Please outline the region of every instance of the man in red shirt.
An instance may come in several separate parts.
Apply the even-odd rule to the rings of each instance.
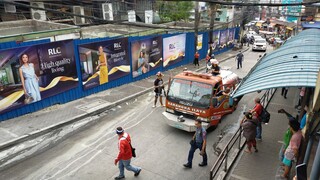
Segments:
[[[194,62],[195,68],[197,64],[199,68],[199,57],[200,55],[197,50],[194,56]]]
[[[118,134],[118,140],[119,140],[118,144],[119,152],[117,157],[114,162],[116,166],[119,161],[119,168],[120,172],[119,176],[118,176],[113,179],[117,180],[125,178],[124,173],[124,169],[125,167],[128,171],[132,171],[134,172],[134,176],[138,176],[140,174],[141,170],[141,168],[130,165],[132,156],[132,150],[130,145],[131,141],[130,135],[127,133],[125,133],[121,126],[116,129],[116,133]]]
[[[258,121],[256,138],[257,140],[261,140],[262,138],[262,132],[261,117],[260,118],[263,108],[263,107],[260,102],[260,98],[256,97],[254,101],[255,101],[255,105],[253,109],[251,111],[252,114],[257,117],[259,121]]]

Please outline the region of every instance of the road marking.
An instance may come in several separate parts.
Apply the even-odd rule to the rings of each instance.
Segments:
[[[100,146],[101,146],[108,141],[115,138],[118,135],[114,134],[114,129],[110,129],[107,133],[99,138],[100,139],[104,138],[106,136],[110,137],[108,138],[107,138],[103,141],[97,144],[95,143],[99,141],[100,140],[97,140],[93,143],[89,144],[95,147],[84,153],[84,154],[73,160],[68,164],[64,164],[64,168],[60,169],[55,173],[48,178],[40,178],[43,179],[62,179],[67,176],[74,173],[92,161],[95,157],[103,152],[106,147],[106,146],[99,150]],[[78,161],[87,156],[90,155],[91,157],[87,160],[80,166],[78,166],[72,170],[67,173],[62,175],[61,177],[55,178],[58,175],[70,167]],[[131,126],[124,129],[130,129],[141,123],[143,121],[155,111],[155,108],[151,111],[141,119]],[[122,126],[125,127],[125,125],[133,122],[136,121],[134,118],[130,118],[128,116],[127,118],[123,118],[123,119],[120,123],[126,123]],[[132,116],[138,117],[139,116],[134,114],[136,113],[132,113]],[[144,112],[140,110],[139,115],[140,115]],[[145,110],[150,106],[146,106]],[[93,154],[91,154],[95,151],[97,151]],[[47,177],[45,174],[43,177]],[[129,121],[126,120],[131,119]]]
[[[231,177],[236,178],[240,180],[250,180],[250,179],[243,177],[233,174],[232,173]]]

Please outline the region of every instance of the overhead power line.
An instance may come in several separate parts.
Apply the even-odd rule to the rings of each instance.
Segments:
[[[93,19],[102,23],[114,24],[125,25],[130,25],[140,27],[152,28],[171,29],[187,31],[191,31],[195,29],[194,28],[188,27],[179,27],[167,25],[152,24],[148,24],[136,22],[135,23],[131,22],[123,21],[113,21],[107,20],[97,17],[71,13],[67,12],[63,12],[58,10],[47,8],[43,8],[26,4],[15,2],[0,0],[0,2],[4,3],[5,4],[10,4],[23,7],[35,9],[62,14],[73,16],[81,17],[91,19]],[[234,19],[234,20],[219,25],[214,27],[219,27],[219,26],[223,27],[226,24],[233,23],[231,22],[236,21],[239,19]],[[201,27],[201,29],[205,29],[210,27],[209,26],[207,27],[203,26],[205,27]]]
[[[318,3],[320,2],[319,0],[311,2],[292,3],[261,3],[247,2],[241,1],[243,2],[228,2],[224,1],[208,0],[197,0],[195,1],[204,2],[213,3],[217,4],[226,5],[246,6],[268,6],[272,7],[283,6],[294,6],[309,5],[309,6],[313,4]],[[176,0],[163,0],[169,2],[178,1]],[[187,1],[192,2],[195,0],[178,0],[181,1]]]
[[[12,4],[18,6],[35,9],[61,14],[73,16],[76,16],[95,20],[102,23],[125,25],[140,27],[163,29],[170,29],[186,31],[192,31],[196,28],[192,27],[180,27],[168,25],[151,24],[147,24],[138,22],[132,23],[134,22],[120,21],[113,21],[107,20],[97,17],[71,13],[67,12],[63,12],[58,10],[47,8],[43,8],[26,4],[15,2],[6,1],[0,0],[0,2],[4,3],[5,4]],[[222,23],[218,25],[214,26],[214,29],[218,29],[222,27],[224,27],[229,24],[240,20],[241,21],[245,19],[249,18],[249,16],[244,17],[236,18],[228,22]],[[210,24],[209,26],[203,26],[199,28],[202,30],[206,30],[210,28]]]
[[[86,18],[97,20],[104,20],[105,22],[112,23],[118,23],[121,21],[111,21],[102,19],[94,16],[90,16],[78,14],[71,13],[67,12],[63,12],[58,10],[47,8],[43,8],[39,7],[26,4],[15,2],[1,0],[0,2],[1,2],[5,4],[10,4],[23,7],[28,8],[30,8],[40,10],[51,12],[59,13],[60,14],[64,14],[68,15],[81,17]]]

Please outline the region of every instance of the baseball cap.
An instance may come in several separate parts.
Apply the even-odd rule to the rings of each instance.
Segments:
[[[116,134],[118,134],[118,135],[123,133],[124,131],[122,127],[118,127],[116,130]]]

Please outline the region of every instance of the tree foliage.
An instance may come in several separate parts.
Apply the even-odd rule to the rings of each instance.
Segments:
[[[193,2],[184,2],[186,1],[181,2],[177,1],[178,2],[164,2],[159,1],[157,2],[157,6],[159,9],[159,14],[162,21],[167,22],[172,21],[187,20],[190,16],[191,13],[189,12],[193,9],[194,5]]]

